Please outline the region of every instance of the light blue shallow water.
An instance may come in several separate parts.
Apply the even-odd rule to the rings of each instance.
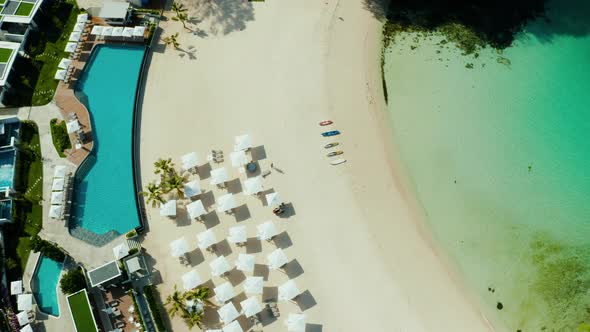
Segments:
[[[85,71],[77,88],[91,114],[94,138],[94,149],[89,161],[83,164],[77,174],[75,195],[74,222],[79,226],[98,234],[103,234],[112,230],[122,234],[140,225],[139,221],[135,197],[132,157],[132,132],[135,94],[144,53],[144,47],[135,47],[103,45],[94,50],[94,56],[90,63],[86,65]]]
[[[512,46],[501,55],[511,61],[510,65],[500,64],[496,51],[484,50],[477,59],[463,56],[453,49],[437,45],[435,40],[423,39],[418,43],[409,38],[394,45],[386,53],[385,72],[394,137],[409,178],[435,238],[450,257],[465,280],[480,300],[484,313],[511,331],[574,331],[581,322],[590,322],[590,204],[590,46],[590,1],[552,1],[549,5],[549,23],[544,20],[530,23]],[[474,69],[466,69],[466,63],[474,63]],[[504,305],[502,311],[496,308],[498,301]]]
[[[0,152],[0,188],[6,188],[4,187],[12,188],[13,186],[14,168],[15,154],[14,150],[8,150]]]
[[[41,311],[55,316],[59,316],[59,308],[57,294],[58,281],[62,270],[62,264],[45,257],[41,256],[39,264],[34,277],[34,281],[37,286],[37,290],[34,293],[36,301]]]

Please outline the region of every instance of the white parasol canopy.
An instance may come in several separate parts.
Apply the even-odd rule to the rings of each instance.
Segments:
[[[104,27],[105,26],[102,26],[94,25],[90,33],[92,35],[101,35],[103,31]]]
[[[272,252],[268,255],[267,256],[267,263],[270,269],[275,270],[279,269],[283,266],[288,263],[288,259],[286,255],[282,249],[278,248]]]
[[[85,22],[86,22],[88,18],[88,14],[86,13],[82,13],[77,16],[77,21],[78,23]]]
[[[182,169],[186,171],[191,169],[197,167],[199,163],[199,159],[197,154],[195,153],[197,152],[191,152],[182,156],[181,157]]]
[[[64,80],[67,73],[67,71],[62,69],[58,69],[56,72],[55,76],[54,74],[54,79],[59,80]]]
[[[230,157],[231,163],[233,167],[240,167],[247,164],[248,160],[246,154],[243,150],[239,150],[241,151],[235,151],[231,153],[230,152]]]
[[[212,271],[212,275],[218,277],[231,270],[231,266],[227,260],[224,256],[220,256],[209,263],[210,266]]]
[[[20,327],[20,332],[33,332],[33,330],[30,324],[28,324],[26,325],[21,328]]]
[[[109,26],[104,26],[106,27],[103,27],[101,34],[103,36],[111,36],[112,34],[113,28]]]
[[[194,219],[199,217],[207,213],[205,209],[201,200],[197,200],[197,201],[192,202],[186,206],[188,212],[191,219]]]
[[[229,300],[235,296],[236,295],[233,288],[232,284],[230,282],[226,282],[214,288],[215,296],[217,301],[223,303]]]
[[[198,180],[194,180],[185,184],[184,187],[185,196],[190,198],[195,196],[201,194],[201,190],[200,185]]]
[[[263,288],[264,278],[262,277],[255,276],[253,277],[247,277],[243,285],[243,289],[246,294],[262,294],[263,292]]]
[[[125,239],[123,242],[113,248],[113,253],[116,260],[117,260],[121,259],[129,254],[130,247],[129,247],[128,243]]]
[[[221,320],[222,320],[224,324],[228,324],[232,322],[234,320],[240,315],[236,308],[235,307],[231,301],[220,308],[218,311],[219,316]]]
[[[242,307],[242,312],[246,317],[250,317],[253,316],[262,311],[262,307],[258,300],[254,297],[250,297],[245,300],[240,302],[240,306]]]
[[[55,166],[54,173],[53,177],[56,178],[62,178],[65,176],[67,169],[67,167],[62,165],[57,165],[59,166]]]
[[[56,178],[53,180],[52,187],[52,191],[62,191],[64,188],[64,179],[62,178]]]
[[[239,136],[235,136],[235,142],[234,151],[247,150],[252,147],[251,137],[247,134]]]
[[[229,177],[227,171],[225,167],[222,167],[214,169],[211,172],[211,177],[210,184],[212,185],[216,185],[221,184],[229,180]]]
[[[218,198],[217,202],[218,204],[217,211],[220,212],[224,212],[232,209],[236,207],[236,203],[234,197],[231,193],[222,196]]]
[[[75,52],[75,51],[77,47],[77,43],[75,42],[68,42],[65,47],[64,50],[65,52],[69,52],[70,53]]]
[[[79,123],[78,120],[72,120],[66,123],[67,131],[70,134],[80,130],[81,128]]]
[[[252,272],[254,271],[255,261],[255,256],[250,254],[246,254],[240,253],[237,260],[235,262],[236,268],[239,270],[246,272]]]
[[[278,299],[282,301],[288,301],[293,299],[301,293],[296,284],[294,280],[289,280],[283,284],[278,287]]]
[[[85,24],[86,23],[79,22],[75,24],[73,30],[75,32],[82,32],[84,30]]]
[[[58,68],[65,69],[66,69],[72,64],[72,60],[67,58],[62,58],[59,64],[58,63]]]
[[[71,33],[68,40],[72,42],[76,42],[80,40],[81,38],[81,33],[75,31]]]
[[[55,191],[51,193],[51,204],[54,205],[60,205],[64,200],[64,192],[62,191]]]
[[[292,332],[304,332],[306,328],[306,318],[304,314],[289,314],[288,318],[284,323],[287,327],[287,331]]]
[[[126,27],[123,29],[122,36],[125,37],[132,37],[133,35],[134,28],[130,27]]]
[[[17,306],[19,311],[28,311],[32,310],[32,294],[19,294],[17,297]]]
[[[243,332],[243,328],[242,330],[240,323],[239,325],[239,321],[234,321],[224,327],[223,328],[222,332]],[[214,331],[209,331],[212,332]]]
[[[61,205],[51,205],[49,211],[49,217],[53,219],[60,219],[63,210],[63,206]]]
[[[279,195],[277,192],[273,192],[266,195],[266,201],[268,206],[272,206],[279,205],[281,202]]]
[[[22,280],[19,280],[11,282],[10,288],[11,290],[11,295],[16,295],[21,294],[23,293],[23,289]]]
[[[145,27],[143,26],[136,26],[135,28],[134,26],[133,35],[135,37],[143,37],[145,32]]]
[[[245,180],[244,183],[244,192],[247,194],[254,195],[262,191],[263,190],[262,181],[262,177],[260,176],[255,176],[257,177],[252,177]]]
[[[183,237],[182,237],[178,239],[171,242],[170,245],[171,251],[171,255],[174,257],[179,257],[183,255],[189,251],[189,247],[187,242],[185,238]]]
[[[205,231],[198,234],[197,235],[198,243],[198,247],[201,249],[205,249],[215,244],[217,241],[216,237],[212,229],[209,229]]]
[[[17,318],[20,326],[23,326],[29,323],[28,313],[26,311],[22,311],[17,314]]]
[[[234,226],[230,228],[229,229],[229,235],[227,238],[228,242],[236,244],[237,243],[243,243],[247,242],[247,235],[246,226],[241,225],[243,226]]]
[[[112,31],[112,36],[118,37],[122,36],[123,28],[124,27],[114,27]]]
[[[160,216],[165,216],[172,217],[176,216],[176,200],[170,200],[160,206]]]
[[[186,291],[190,290],[198,286],[203,283],[203,282],[200,276],[196,270],[192,270],[182,275],[183,288]]]
[[[272,221],[266,221],[266,222],[257,226],[257,235],[260,240],[270,240],[279,233],[275,225]]]

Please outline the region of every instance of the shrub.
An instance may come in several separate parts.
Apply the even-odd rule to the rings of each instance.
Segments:
[[[60,288],[64,294],[72,294],[78,291],[86,288],[86,280],[84,274],[80,268],[75,268],[77,269],[70,270],[64,274],[61,278],[60,283]]]
[[[134,229],[132,230],[127,233],[126,234],[126,238],[131,238],[137,235],[137,231]]]
[[[50,121],[50,126],[53,144],[61,158],[65,157],[64,150],[71,148],[71,144],[69,136],[67,130],[65,121],[58,122],[57,118]]]
[[[65,259],[65,254],[63,250],[56,245],[51,242],[42,239],[36,235],[31,238],[31,247],[34,252],[41,252],[45,256],[53,260],[62,263]]]
[[[156,326],[158,331],[165,331],[165,327],[164,322],[162,318],[160,308],[156,300],[155,296],[156,290],[153,285],[146,285],[143,290],[151,312]]]
[[[139,249],[138,251],[138,248],[133,248],[129,250],[128,254],[131,255],[138,253]]]

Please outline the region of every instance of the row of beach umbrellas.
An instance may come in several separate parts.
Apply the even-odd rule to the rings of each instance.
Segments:
[[[129,38],[136,37],[143,37],[145,33],[146,28],[145,26],[125,27],[117,27],[103,26],[95,25],[92,29],[90,33],[91,35],[102,36],[125,37]]]
[[[65,186],[65,177],[67,170],[66,166],[59,165],[55,167],[52,185],[51,200],[50,199],[51,205],[49,211],[49,217],[53,219],[60,219],[62,215],[64,210],[65,196],[64,190]]]

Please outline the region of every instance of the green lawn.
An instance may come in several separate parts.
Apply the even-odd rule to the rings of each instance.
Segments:
[[[82,332],[96,332],[97,330],[95,326],[94,319],[90,306],[86,297],[86,292],[85,290],[70,296],[67,298],[72,316],[76,327],[77,331]]]
[[[13,51],[12,49],[2,48],[0,48],[0,63],[4,63],[8,62],[9,58]]]
[[[35,5],[31,3],[21,2],[16,12],[15,11],[15,15],[24,16],[29,16],[34,6]]]
[[[66,122],[62,121],[58,123],[58,119],[52,119],[50,122],[50,126],[53,144],[58,153],[62,158],[66,157],[63,151],[72,147],[67,131]]]

